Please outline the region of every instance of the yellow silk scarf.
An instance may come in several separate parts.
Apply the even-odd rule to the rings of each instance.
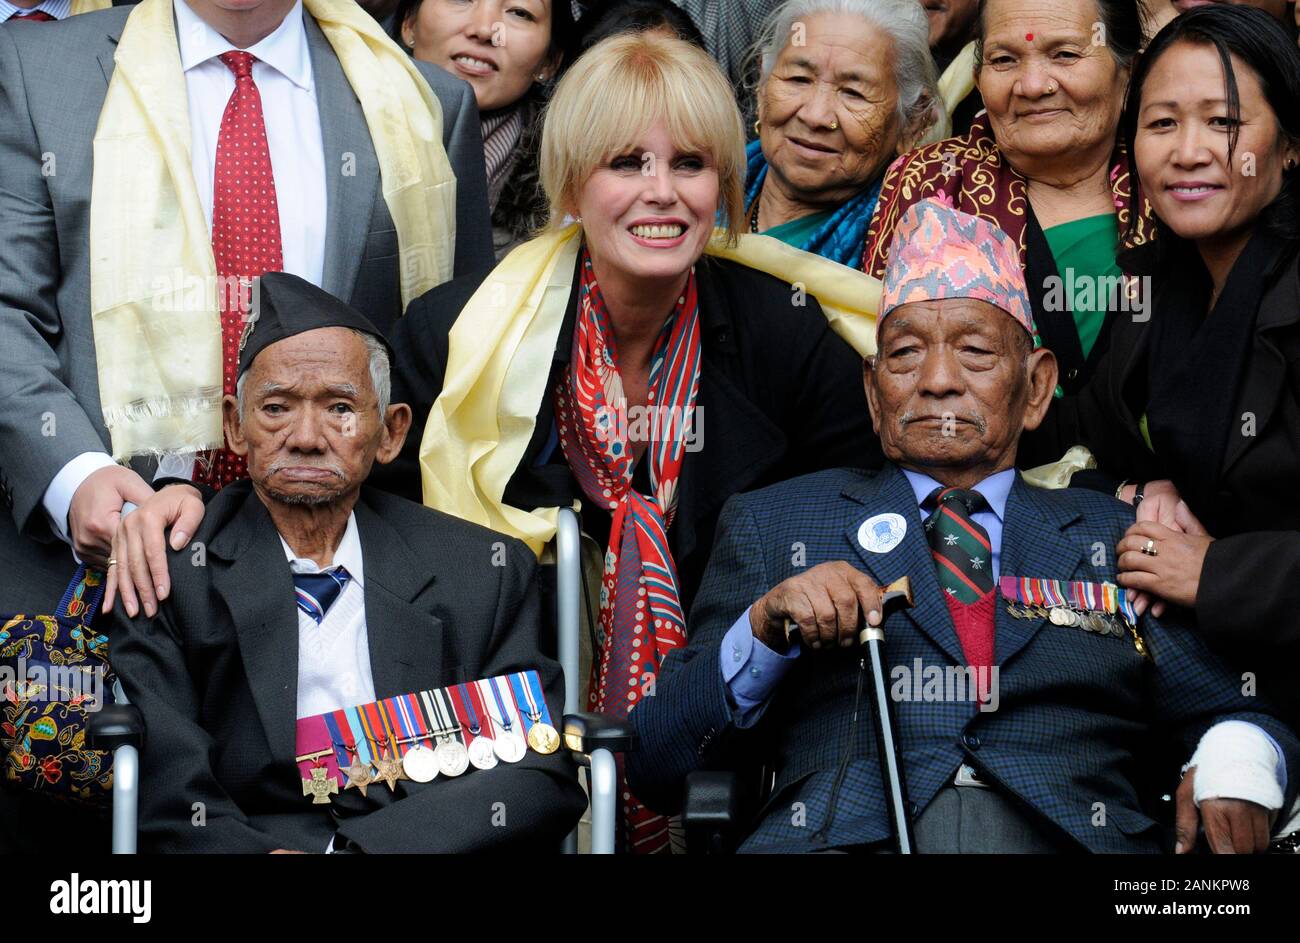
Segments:
[[[102,409],[115,459],[210,449],[221,445],[221,329],[217,303],[217,275],[210,237],[191,168],[188,104],[170,0],[143,0],[129,15],[115,53],[115,66],[95,135],[90,227],[91,307]],[[442,106],[410,59],[353,0],[305,0],[304,6],[323,31],[361,105],[380,165],[382,191],[397,231],[402,304],[451,277],[455,242],[455,178],[442,144]]]
[[[527,511],[507,505],[503,498],[507,484],[525,456],[547,388],[552,359],[569,300],[582,234],[579,225],[544,234],[516,248],[494,269],[465,306],[450,332],[448,361],[442,391],[431,410],[419,450],[425,505],[523,539],[538,555],[555,533],[556,508]],[[801,291],[818,300],[833,330],[865,357],[875,352],[875,317],[880,297],[880,282],[864,273],[794,248],[766,236],[742,235],[737,246],[728,247],[719,232],[706,249],[708,255],[730,259],[791,283],[793,304],[800,304]]]
[[[110,8],[112,4],[111,0],[73,0],[71,7],[71,15],[76,15]]]
[[[939,93],[949,117],[956,109],[975,88],[974,66],[975,62],[975,42],[966,45],[945,70],[939,81]]]

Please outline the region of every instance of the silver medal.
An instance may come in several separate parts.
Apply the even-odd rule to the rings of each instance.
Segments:
[[[417,744],[407,751],[402,760],[402,768],[407,777],[413,781],[421,783],[429,782],[436,778],[440,766],[433,750],[421,744]]]
[[[474,737],[468,748],[468,760],[476,768],[485,770],[495,767],[499,762],[493,746],[493,740],[485,736]]]
[[[469,765],[469,757],[465,748],[457,739],[449,739],[440,743],[433,752],[439,772],[450,777],[458,776],[465,772]]]
[[[519,762],[527,753],[527,746],[523,737],[512,731],[497,731],[493,743],[493,749],[499,759],[509,763]]]

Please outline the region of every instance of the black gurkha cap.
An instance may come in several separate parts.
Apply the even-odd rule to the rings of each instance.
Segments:
[[[240,341],[238,372],[240,377],[248,370],[258,353],[274,343],[305,332],[330,327],[342,327],[357,330],[377,338],[392,356],[392,348],[384,334],[358,311],[326,291],[297,276],[282,272],[272,272],[254,279],[251,305]]]

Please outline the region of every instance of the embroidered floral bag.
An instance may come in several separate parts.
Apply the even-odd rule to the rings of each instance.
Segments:
[[[91,629],[91,621],[103,595],[103,573],[80,566],[54,615],[0,615],[0,759],[4,784],[84,804],[107,807],[112,793],[112,755],[87,747],[89,716],[110,700],[114,678],[108,663],[108,638]]]

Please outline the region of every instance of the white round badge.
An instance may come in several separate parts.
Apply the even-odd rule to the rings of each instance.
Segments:
[[[896,513],[887,513],[874,516],[863,522],[858,531],[858,541],[863,548],[872,553],[886,553],[894,549],[902,541],[907,529],[906,519]]]

